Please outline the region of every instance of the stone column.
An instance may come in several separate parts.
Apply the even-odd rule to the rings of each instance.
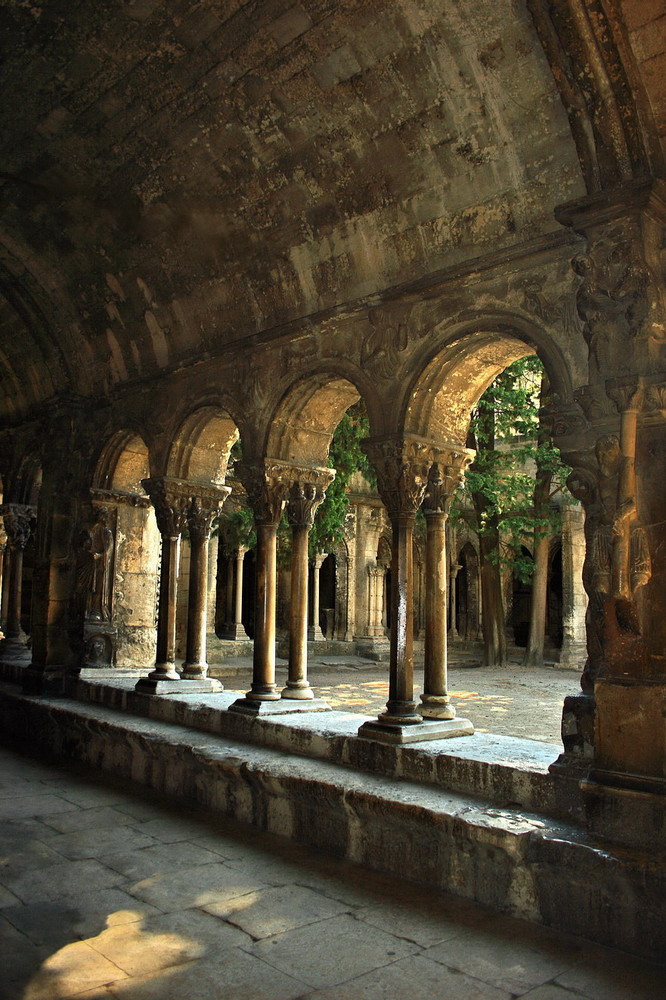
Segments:
[[[190,564],[187,625],[186,657],[182,672],[183,680],[201,680],[206,676],[208,669],[206,658],[206,641],[208,590],[208,558],[209,542],[212,523],[224,501],[231,491],[228,487],[197,487],[187,510],[187,520],[190,542]]]
[[[0,639],[4,637],[4,625],[6,609],[8,598],[6,566],[8,549],[7,544],[7,534],[4,527],[4,521],[0,513],[0,634]]]
[[[563,639],[560,654],[560,665],[570,667],[582,667],[586,658],[585,631],[585,619],[588,599],[583,586],[583,567],[585,552],[584,525],[584,512],[580,506],[574,506],[570,503],[564,503],[561,510],[563,611]]]
[[[383,599],[383,590],[386,573],[385,566],[367,566],[368,584],[368,627],[367,632],[370,637],[384,637],[384,627],[382,623]]]
[[[312,586],[310,591],[309,606],[309,622],[307,635],[308,641],[324,641],[325,637],[321,629],[319,621],[320,587],[320,573],[321,567],[327,555],[326,553],[317,553],[310,561],[310,565],[312,569]]]
[[[426,522],[426,579],[425,583],[426,601],[424,684],[420,710],[424,718],[441,719],[454,719],[456,714],[448,696],[447,683],[447,579],[449,568],[446,546],[446,523],[453,495],[462,481],[465,469],[472,459],[472,453],[457,448],[447,453],[443,453],[430,469],[423,505]]]
[[[429,724],[424,724],[414,702],[413,679],[413,531],[416,512],[422,500],[432,459],[432,448],[427,442],[414,438],[392,437],[366,440],[364,447],[377,472],[379,493],[387,509],[393,532],[392,551],[390,608],[391,613],[390,632],[389,695],[385,712],[380,715],[377,721],[364,723],[359,730],[359,735],[396,743],[432,738]]]
[[[0,659],[30,662],[30,653],[26,644],[27,637],[21,626],[22,581],[23,573],[23,555],[31,534],[35,513],[34,508],[24,504],[8,503],[0,506],[0,512],[3,516],[10,554],[8,595],[5,628],[5,637],[0,644]]]
[[[333,470],[323,470],[304,475],[293,481],[289,490],[287,513],[292,533],[289,634],[289,673],[287,685],[282,692],[282,698],[306,700],[313,699],[314,695],[307,678],[308,602],[308,539],[317,509],[324,500],[326,490],[334,475]]]
[[[255,631],[253,651],[253,676],[250,690],[244,698],[239,699],[230,706],[230,710],[259,714],[267,711],[265,703],[279,701],[280,697],[275,678],[276,604],[276,539],[278,526],[287,495],[287,485],[281,477],[281,469],[277,463],[267,461],[263,466],[244,465],[239,471],[241,479],[247,491],[249,502],[254,514],[257,538],[255,573]]]

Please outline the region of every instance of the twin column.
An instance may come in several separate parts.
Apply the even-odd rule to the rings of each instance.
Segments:
[[[230,491],[228,487],[202,486],[167,477],[143,480],[143,485],[150,497],[154,507],[159,531],[162,537],[162,557],[158,609],[156,661],[155,669],[147,678],[154,682],[204,679],[207,673],[206,644],[208,550],[212,522]],[[186,658],[181,676],[175,669],[177,584],[181,536],[186,527],[189,531],[191,554],[188,603]]]
[[[368,439],[366,450],[377,471],[379,493],[387,509],[393,532],[393,545],[391,575],[391,620],[389,682],[389,701],[377,724],[365,725],[369,733],[381,739],[380,730],[385,729],[388,739],[403,742],[410,738],[404,727],[417,726],[425,719],[450,720],[456,716],[447,693],[446,618],[447,562],[445,536],[445,524],[453,495],[474,453],[459,446],[437,447],[417,438]],[[417,511],[422,502],[426,521],[426,617],[424,689],[418,711],[414,699],[413,676],[413,531]]]

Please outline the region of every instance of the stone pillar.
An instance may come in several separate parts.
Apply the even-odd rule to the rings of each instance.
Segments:
[[[240,470],[240,476],[247,491],[250,505],[254,513],[257,537],[255,573],[255,631],[253,653],[253,676],[250,690],[244,698],[238,699],[229,709],[257,715],[267,710],[265,703],[279,701],[280,697],[275,678],[276,604],[276,539],[278,526],[287,495],[287,485],[282,477],[279,463],[267,462],[262,466],[244,465]]]
[[[187,512],[190,543],[190,567],[187,624],[186,657],[182,672],[183,680],[201,680],[206,676],[208,669],[206,658],[206,642],[208,591],[208,562],[209,542],[212,523],[224,501],[231,491],[228,487],[202,487],[197,485]]]
[[[425,582],[426,604],[424,686],[420,709],[424,718],[443,719],[454,719],[456,712],[448,697],[447,682],[447,579],[449,568],[446,547],[446,523],[453,496],[462,481],[465,469],[473,457],[470,452],[452,449],[431,466],[423,506],[426,523],[426,578]]]
[[[309,622],[307,634],[308,641],[324,641],[325,637],[321,629],[319,621],[320,587],[320,573],[321,567],[327,555],[326,553],[318,553],[309,561],[312,569],[312,585],[310,593],[309,606]]]
[[[367,566],[368,586],[368,625],[367,634],[372,637],[384,637],[385,632],[382,620],[384,583],[387,569],[383,566]]]
[[[307,678],[308,602],[308,539],[317,509],[324,500],[326,490],[334,475],[333,470],[323,470],[302,476],[292,482],[289,490],[287,513],[292,533],[289,634],[289,673],[287,685],[282,692],[282,698],[306,700],[314,699],[314,695]]]
[[[31,655],[27,646],[27,637],[21,626],[21,618],[23,559],[24,551],[30,537],[35,515],[34,508],[24,504],[8,503],[0,506],[0,512],[3,516],[10,554],[6,617],[5,622],[5,637],[0,643],[0,659],[29,663]]]
[[[666,836],[662,804],[666,789],[666,673],[663,666],[666,637],[666,523],[666,303],[661,252],[666,234],[666,185],[661,181],[631,182],[614,191],[603,192],[557,210],[557,218],[586,238],[586,251],[571,262],[580,282],[575,299],[588,351],[588,384],[575,393],[584,416],[568,413],[563,405],[554,414],[554,440],[573,469],[569,488],[582,501],[586,512],[584,582],[589,599],[587,617],[587,658],[581,681],[582,694],[566,698],[563,719],[564,753],[552,768],[570,778],[581,777],[588,825],[591,831],[623,842],[651,847]]]
[[[386,507],[393,531],[390,605],[391,619],[390,630],[389,697],[385,711],[376,722],[363,723],[358,734],[394,744],[436,738],[437,723],[425,723],[416,709],[413,687],[413,534],[416,511],[423,497],[434,452],[432,445],[416,437],[396,438],[366,440],[365,448],[377,471],[379,493]]]

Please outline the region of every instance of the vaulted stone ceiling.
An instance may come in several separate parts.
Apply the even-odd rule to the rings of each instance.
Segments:
[[[95,0],[4,0],[2,7],[0,171],[0,326],[1,417],[12,420],[57,392],[105,393],[120,383],[217,353],[240,338],[364,297],[481,254],[556,230],[553,206],[583,194],[605,178],[583,147],[597,145],[611,100],[594,105],[573,59],[563,82],[545,8],[573,6],[518,0],[245,0]],[[634,76],[653,58],[645,47],[651,20],[631,9],[621,53]],[[653,122],[660,78],[652,66],[639,80],[641,120]],[[664,120],[658,116],[643,160],[654,160]],[[644,166],[634,141],[636,166],[627,155],[628,173]],[[556,41],[567,33],[555,22]]]

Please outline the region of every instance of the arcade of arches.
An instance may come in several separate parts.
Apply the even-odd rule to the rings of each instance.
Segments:
[[[338,610],[337,638],[388,644],[387,710],[362,728],[362,738],[400,745],[473,731],[449,700],[446,682],[447,629],[478,629],[477,551],[465,536],[447,553],[447,510],[472,456],[466,445],[470,410],[498,373],[519,358],[538,353],[553,391],[546,415],[584,518],[585,636],[572,627],[560,637],[582,669],[582,684],[563,704],[563,749],[550,771],[593,834],[634,844],[653,843],[666,830],[666,170],[666,78],[663,4],[625,0],[460,0],[365,0],[301,2],[137,0],[67,7],[48,0],[3,5],[0,207],[0,466],[6,546],[2,598],[5,633],[0,659],[30,696],[71,693],[79,676],[141,668],[138,690],[155,699],[185,690],[214,694],[220,687],[207,673],[206,637],[215,624],[226,639],[246,640],[239,573],[252,580],[252,686],[229,711],[257,716],[300,711],[318,700],[307,679],[307,645],[322,623],[308,618],[308,532],[334,474],[327,464],[331,437],[347,408],[362,399],[371,428],[365,446],[379,494],[356,507],[365,524],[349,554],[344,623]],[[243,567],[243,545],[224,561],[216,608],[217,516],[234,511],[239,493],[253,514],[257,545]],[[277,527],[285,510],[291,534],[290,591],[280,597],[289,643],[288,684],[276,685]],[[567,546],[552,562],[565,606],[576,586]],[[413,690],[414,619],[426,658],[423,691]],[[446,621],[451,565],[464,567],[450,594],[458,609]],[[415,565],[413,535],[419,507],[426,522]],[[178,572],[185,537],[189,571]],[[227,468],[237,440],[243,457]]]

